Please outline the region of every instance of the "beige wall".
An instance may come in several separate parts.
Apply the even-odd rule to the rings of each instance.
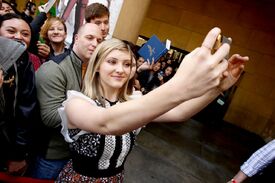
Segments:
[[[135,43],[138,37],[140,29],[141,26],[145,17],[150,4],[151,0],[124,0],[123,6],[122,6],[119,17],[117,21],[115,29],[113,35],[113,37],[115,37],[133,42]]]
[[[22,1],[16,0],[17,6],[17,8],[20,12],[24,11],[25,5],[28,1],[29,0],[20,0]],[[38,2],[38,0],[34,1],[36,0],[32,1],[33,2],[37,4],[36,1]]]
[[[16,0],[17,5],[17,9],[21,12],[23,12],[26,4],[29,0]],[[33,0],[30,2],[34,2],[37,6],[37,9],[39,4],[41,1],[41,3],[46,2],[48,1],[46,0]],[[11,0],[7,0],[8,2]]]
[[[186,0],[152,0],[149,10],[140,30],[140,34],[149,37],[153,34],[157,35],[163,40],[167,38],[171,39],[173,46],[189,51],[200,45],[205,35],[212,27],[217,26],[221,28],[224,34],[233,38],[231,53],[237,52],[243,55],[248,55],[250,60],[245,69],[246,72],[234,96],[233,100],[225,117],[225,120],[265,137],[275,137],[275,57],[275,16],[274,12],[275,8],[275,2],[271,0],[208,0],[194,0],[190,1]]]

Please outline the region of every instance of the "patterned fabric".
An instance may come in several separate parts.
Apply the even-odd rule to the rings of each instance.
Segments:
[[[124,178],[124,172],[122,172],[110,177],[105,177],[97,178],[86,176],[79,174],[73,170],[72,163],[72,161],[69,161],[69,162],[64,168],[61,172],[57,180],[56,179],[56,183],[62,182],[63,183],[122,183]]]
[[[250,157],[241,167],[241,169],[246,175],[250,177],[260,172],[261,171],[273,161],[275,160],[275,140],[273,140],[258,150],[254,153]]]
[[[70,149],[78,154],[81,154],[90,157],[95,157],[97,154],[97,147],[99,146],[100,142],[100,135],[98,134],[94,134],[96,135],[85,135],[78,137],[80,138],[79,141],[76,141],[72,143],[70,143]],[[81,132],[80,131],[79,129],[71,129],[73,130],[69,130],[69,134],[74,133],[75,133],[75,131]],[[80,143],[81,142],[83,143]]]
[[[67,119],[63,109],[59,109],[59,113],[61,117],[62,121],[62,132],[67,142],[69,142],[70,149],[73,155],[72,161],[70,161],[67,165],[61,172],[56,182],[122,182],[123,176],[124,165],[126,158],[130,152],[135,143],[135,139],[140,130],[138,129],[120,136],[108,135],[104,135],[85,131],[78,129],[68,129],[67,124]],[[100,105],[99,102],[90,99],[79,92],[73,91],[68,91],[68,99],[63,103],[63,107],[72,97],[80,97],[86,100],[90,101],[91,105]],[[106,100],[105,107],[111,107],[110,103]]]

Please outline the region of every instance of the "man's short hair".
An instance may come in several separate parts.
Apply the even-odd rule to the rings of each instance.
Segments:
[[[92,20],[96,18],[100,18],[107,15],[109,18],[110,12],[109,14],[109,9],[107,7],[100,3],[93,3],[89,5],[88,5],[85,10],[85,20],[86,22],[90,22]]]
[[[28,1],[25,6],[25,9],[31,11],[31,9],[33,6],[37,6],[36,5],[34,2]]]

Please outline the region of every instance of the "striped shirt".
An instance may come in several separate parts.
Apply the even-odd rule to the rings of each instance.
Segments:
[[[249,177],[251,177],[256,174],[263,170],[266,167],[273,161],[275,160],[275,140],[273,140],[271,141],[251,155],[249,159],[241,166],[241,171],[242,171]]]

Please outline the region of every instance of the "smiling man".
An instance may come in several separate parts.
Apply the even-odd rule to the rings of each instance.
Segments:
[[[40,104],[42,121],[47,128],[48,142],[45,147],[40,148],[45,150],[39,154],[31,171],[32,173],[32,177],[44,179],[55,179],[65,164],[66,164],[70,157],[69,149],[60,132],[61,126],[61,120],[57,110],[62,104],[62,103],[66,98],[66,90],[75,90],[80,91],[82,83],[82,78],[85,72],[85,69],[93,52],[98,44],[103,40],[100,29],[96,24],[88,23],[80,27],[77,34],[76,33],[74,44],[71,53],[64,60],[59,63],[53,61],[49,61],[43,64],[36,73],[37,95]]]
[[[91,23],[93,23],[99,26],[100,29],[103,37],[105,39],[107,36],[109,32],[109,21],[110,13],[108,8],[102,4],[98,3],[93,3],[86,7],[85,12],[85,21]]]

